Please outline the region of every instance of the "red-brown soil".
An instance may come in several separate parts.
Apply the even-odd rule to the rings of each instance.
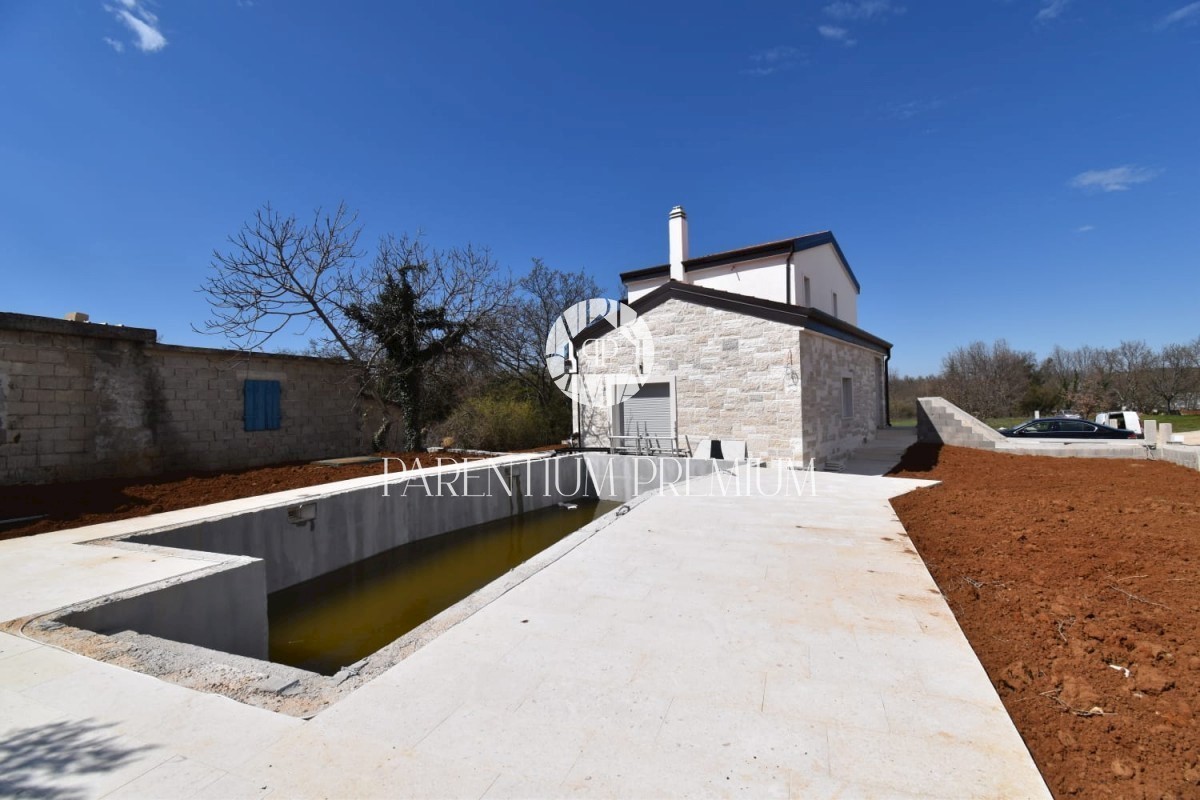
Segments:
[[[1200,701],[1200,472],[1157,462],[1020,456],[950,447],[916,446],[909,450],[895,474],[943,481],[893,500],[893,504],[993,682],[1053,793],[1058,797],[1200,798],[1200,739],[1195,715]]]
[[[383,463],[374,462],[333,467],[294,463],[227,472],[169,474],[150,478],[103,479],[57,484],[0,486],[0,521],[30,516],[46,515],[45,519],[16,527],[0,528],[0,540],[163,512],[325,483],[383,474]],[[401,459],[406,469],[467,460],[471,457],[444,453],[384,453],[389,458]],[[389,462],[389,470],[394,472],[402,468],[395,462]]]

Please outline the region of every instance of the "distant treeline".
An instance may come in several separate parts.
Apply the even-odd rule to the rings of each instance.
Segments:
[[[1098,411],[1128,409],[1169,413],[1200,407],[1200,336],[1189,343],[1167,345],[1156,351],[1142,341],[1124,341],[1114,348],[1081,347],[1073,350],[1056,346],[1048,357],[1039,362],[1034,352],[1014,350],[1001,338],[990,345],[978,341],[956,349],[943,357],[941,373],[925,376],[892,376],[889,386],[891,418],[902,419],[915,417],[916,398],[924,396],[941,396],[981,418],[1023,416],[1041,412],[1070,411],[1091,415]]]

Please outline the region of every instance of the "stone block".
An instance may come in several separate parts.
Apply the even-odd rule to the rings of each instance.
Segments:
[[[90,352],[79,350],[66,352],[66,364],[65,368],[70,369],[80,372],[87,370],[93,357]],[[55,370],[64,368],[65,367],[59,366]]]
[[[65,364],[67,360],[66,353],[60,349],[51,349],[47,348],[39,351],[37,355],[37,361],[44,364]]]
[[[35,455],[10,455],[6,458],[1,460],[7,470],[10,474],[17,471],[34,469],[37,465],[37,459]]]
[[[1170,443],[1171,436],[1173,435],[1173,423],[1166,422],[1162,422],[1157,425],[1157,442],[1160,446]]]
[[[38,349],[34,347],[22,346],[10,346],[5,346],[4,355],[5,360],[14,363],[25,363],[30,364],[38,362]]]
[[[39,384],[42,378],[47,377],[52,377],[55,369],[55,365],[47,363],[38,363],[27,364],[26,374],[30,376],[37,376]]]
[[[65,439],[53,443],[53,453],[58,454],[81,454],[87,451],[83,441]]]
[[[57,400],[73,407],[73,409],[80,408],[86,404],[91,400],[88,390],[73,387],[63,391],[59,391],[57,395]]]

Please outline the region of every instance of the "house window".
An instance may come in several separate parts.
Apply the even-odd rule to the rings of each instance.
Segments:
[[[244,431],[249,431],[278,430],[281,426],[281,383],[276,380],[244,380]]]
[[[853,391],[852,378],[847,377],[842,379],[842,414],[843,418],[849,418],[853,416]]]
[[[835,317],[839,317],[838,306],[838,296],[835,291],[832,295],[832,312]]]
[[[803,279],[804,305],[806,307],[811,307],[812,303],[811,296],[811,282],[809,277],[805,276]]]

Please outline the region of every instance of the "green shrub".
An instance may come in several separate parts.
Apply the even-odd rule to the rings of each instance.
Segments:
[[[435,430],[435,440],[452,438],[455,446],[460,448],[499,451],[525,449],[556,442],[548,421],[531,400],[486,396],[469,397]]]

